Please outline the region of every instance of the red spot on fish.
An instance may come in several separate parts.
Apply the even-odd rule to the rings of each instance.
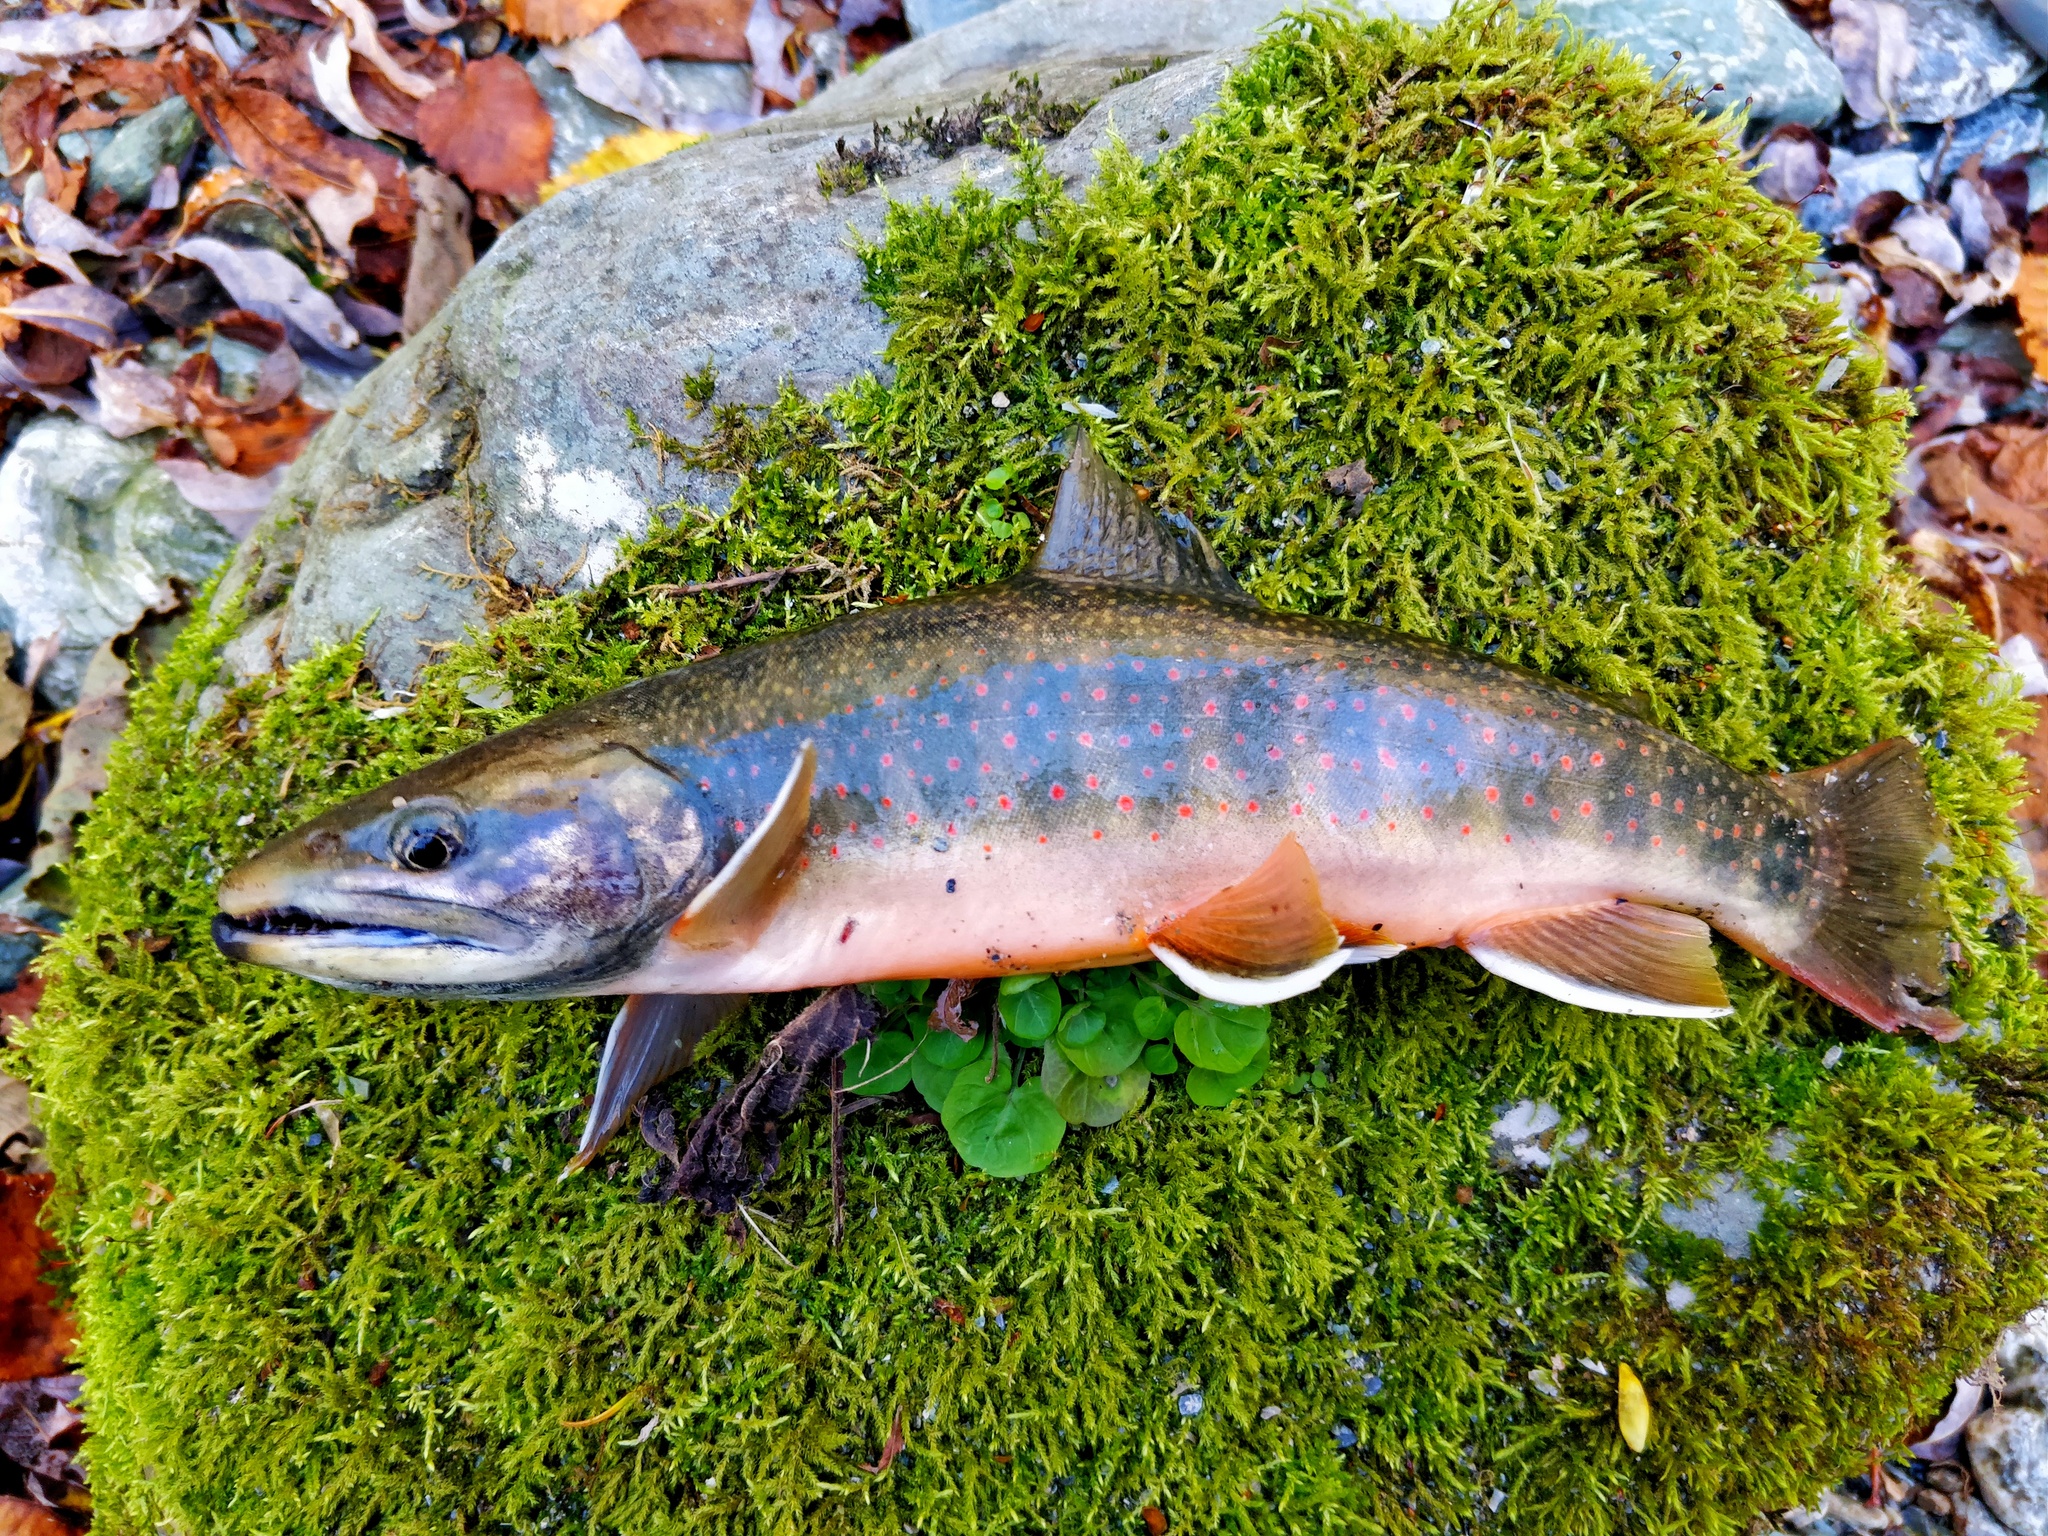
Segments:
[[[1246,801],[1245,810],[1246,814],[1257,814],[1259,810],[1259,802],[1255,800]]]
[[[969,809],[973,809],[978,807],[978,797],[970,794],[966,797],[965,802]]]
[[[838,796],[843,799],[848,793],[847,785],[843,782],[835,784],[835,789]]]
[[[1583,816],[1590,817],[1593,813],[1593,803],[1589,800],[1580,802],[1579,813]]]
[[[1489,727],[1482,730],[1482,738],[1483,742],[1490,744],[1494,743],[1498,734],[1495,729]]]
[[[1106,689],[1102,687],[1096,687],[1092,692],[1092,696],[1095,700],[1100,701],[1106,699]]]
[[[1352,701],[1352,707],[1355,712],[1363,712],[1365,705],[1362,698],[1354,698]]]
[[[1048,837],[1042,833],[1038,839],[1039,844],[1043,845],[1048,842]]]
[[[1276,746],[1270,746],[1267,750],[1267,756],[1272,760],[1280,760],[1283,755],[1280,749]]]
[[[1651,794],[1650,799],[1653,806],[1661,806],[1662,802],[1661,792],[1654,790]]]
[[[1461,827],[1461,835],[1469,836],[1472,832],[1472,828],[1470,824],[1463,824]]]
[[[1063,691],[1060,695],[1060,699],[1062,703],[1071,702],[1071,692]]]
[[[1170,680],[1176,681],[1180,680],[1182,674],[1180,668],[1170,668],[1167,674]]]
[[[839,858],[839,847],[835,844],[829,848],[829,855],[834,859]]]
[[[1416,712],[1413,706],[1408,704],[1403,704],[1400,709],[1404,719],[1412,721],[1416,716]]]
[[[1214,754],[1204,755],[1203,762],[1203,766],[1208,769],[1213,770],[1219,768],[1219,761]]]
[[[1542,761],[1542,755],[1540,751],[1532,750],[1529,755],[1529,760],[1532,766],[1539,765]]]
[[[1488,803],[1498,803],[1500,792],[1497,786],[1488,786],[1485,791],[1485,797]]]
[[[850,822],[847,829],[850,835],[857,835],[860,823],[856,822]]]
[[[1512,844],[1512,834],[1503,834],[1503,844]]]
[[[1049,742],[1057,740],[1058,733],[1055,731],[1048,731],[1045,736]]]
[[[1010,796],[1006,795],[1002,795],[998,797],[998,804],[999,808],[1006,811],[1012,809],[1012,801]]]
[[[1739,840],[1742,834],[1739,824],[1731,826],[1730,834],[1733,839]]]
[[[878,850],[884,848],[884,839],[880,836],[875,836],[871,838],[871,846]]]
[[[1090,774],[1086,776],[1085,784],[1091,790],[1097,789],[1099,784],[1098,775]]]
[[[1389,820],[1386,824],[1386,830],[1393,833],[1397,828],[1397,821]]]
[[[1035,717],[1038,712],[1038,705],[1034,702],[1027,705],[1026,710],[1027,716]]]
[[[1190,804],[1181,804],[1177,809],[1177,814],[1183,818],[1191,818],[1194,810]]]
[[[1533,807],[1535,803],[1535,796],[1531,793],[1525,793],[1522,799],[1525,807]]]
[[[743,820],[735,820],[733,825],[736,833],[744,835],[746,831],[746,825]]]
[[[1624,789],[1625,796],[1632,797],[1637,793],[1634,784],[1625,784]]]
[[[1291,814],[1298,816],[1304,814],[1303,807],[1298,801],[1290,807]]]
[[[1119,797],[1117,804],[1119,810],[1126,813],[1130,812],[1134,807],[1134,799],[1127,795]]]
[[[1608,831],[1604,835],[1605,842],[1612,844],[1615,835],[1612,831]]]
[[[1216,702],[1212,700],[1204,703],[1203,712],[1205,716],[1214,717],[1218,712],[1218,706]]]
[[[1562,770],[1567,772],[1572,770],[1574,765],[1571,755],[1565,755],[1560,758],[1559,763]]]
[[[1158,737],[1163,735],[1163,725],[1159,722],[1154,721],[1149,725],[1150,732],[1153,736]]]
[[[1422,818],[1426,821],[1433,820],[1434,816],[1433,807],[1426,805],[1421,810]]]
[[[1651,844],[1652,848],[1661,847],[1662,843],[1661,835],[1653,835],[1651,839]]]
[[[1298,694],[1294,700],[1296,709],[1305,709],[1310,702],[1308,696],[1304,694]]]
[[[1561,820],[1561,810],[1556,807],[1552,807],[1550,811],[1550,817],[1555,822]]]
[[[1091,746],[1095,743],[1091,732],[1083,732],[1078,734],[1077,739],[1079,743],[1084,746]]]
[[[1174,759],[1166,759],[1163,764],[1164,769],[1169,772],[1175,771],[1177,765]]]
[[[952,757],[947,760],[947,766],[949,770],[958,770],[961,766],[961,760],[956,757]]]
[[[884,702],[884,695],[876,695],[872,697],[874,705],[880,707]]]
[[[1681,814],[1685,808],[1685,803],[1683,797],[1674,800],[1673,807],[1674,811]]]
[[[1379,748],[1377,753],[1380,764],[1389,770],[1398,768],[1398,759],[1390,750],[1383,746]],[[1276,750],[1272,755],[1279,756]]]
[[[988,691],[988,687],[986,683],[977,683],[975,691],[978,696],[986,696]]]
[[[1626,829],[1631,832],[1637,831],[1639,827],[1639,822],[1635,819],[1631,818],[1626,824]]]
[[[1064,786],[1055,782],[1050,788],[1050,797],[1056,801],[1064,800],[1066,792]]]
[[[1003,746],[1008,749],[1015,749],[1017,739],[1014,733],[1005,733],[1002,739]]]
[[[893,754],[889,753],[884,753],[881,757],[880,762],[882,767],[888,767],[893,766]]]
[[[1091,834],[1093,839],[1098,841],[1102,839],[1103,835],[1101,829],[1096,829]]]
[[[1333,769],[1336,761],[1333,755],[1329,753],[1322,753],[1319,758],[1319,762],[1321,767],[1326,770]]]
[[[1150,834],[1150,841],[1157,842],[1161,840],[1161,834],[1155,831]]]
[[[913,827],[917,825],[919,821],[918,813],[914,812],[909,812],[906,816],[906,824]]]
[[[1603,766],[1605,759],[1602,753],[1595,751],[1591,756],[1589,760],[1591,765],[1597,767]]]

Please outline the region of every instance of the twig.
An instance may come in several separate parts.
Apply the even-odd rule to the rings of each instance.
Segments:
[[[842,1243],[845,1220],[843,1139],[844,1056],[834,1056],[831,1071],[830,1104],[830,1165],[833,1212],[831,1244],[836,1250]]]
[[[579,1420],[561,1420],[561,1428],[578,1429],[598,1426],[608,1421],[623,1411],[646,1390],[647,1382],[634,1387],[614,1404],[592,1417]]]
[[[634,589],[633,596],[654,595],[676,597],[731,590],[767,582],[777,582],[788,576],[830,571],[833,567],[825,563],[809,563],[749,574],[701,582],[653,585]]]
[[[756,1221],[754,1212],[743,1202],[736,1202],[736,1208],[757,1237],[789,1267],[795,1267],[793,1262],[772,1240]]]

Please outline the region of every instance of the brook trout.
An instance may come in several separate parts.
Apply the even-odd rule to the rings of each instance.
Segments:
[[[1942,836],[1915,748],[1891,739],[1829,768],[1782,776],[1745,774],[1588,694],[1488,660],[1362,625],[1265,611],[1240,592],[1198,534],[1185,545],[1139,503],[1079,433],[1042,551],[1026,576],[899,606],[884,606],[667,672],[481,742],[341,805],[267,846],[220,883],[214,936],[225,954],[369,992],[429,997],[629,994],[612,1031],[580,1160],[588,1158],[648,1085],[683,1064],[701,1031],[742,995],[885,979],[970,978],[1161,960],[1199,994],[1248,1004],[1306,992],[1345,963],[1383,960],[1411,947],[1460,946],[1491,972],[1550,996],[1611,1013],[1706,1017],[1728,1012],[1709,936],[1718,932],[1876,1026],[1951,1037],[1961,1025],[1942,1005],[1944,920],[1930,868]]]

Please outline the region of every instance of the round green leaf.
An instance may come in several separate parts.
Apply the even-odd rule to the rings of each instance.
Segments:
[[[1264,1007],[1242,1007],[1199,998],[1175,1020],[1174,1039],[1181,1052],[1197,1068],[1228,1074],[1244,1068],[1264,1045],[1270,1025],[1270,1010]]]
[[[947,1031],[926,1030],[921,1036],[911,1064],[912,1080],[930,1108],[935,1111],[942,1110],[955,1078],[971,1064],[985,1075],[989,1043],[985,1035],[965,1041]]]
[[[1170,1074],[1178,1069],[1179,1060],[1173,1045],[1160,1041],[1146,1046],[1141,1059],[1146,1069],[1156,1075]]]
[[[1068,1013],[1060,1031],[1062,1045],[1077,1047],[1090,1043],[1107,1025],[1108,1019],[1105,1011],[1092,1002],[1078,1005]]]
[[[1164,1041],[1173,1031],[1172,1009],[1165,998],[1156,995],[1142,998],[1133,1006],[1133,1021],[1141,1035],[1148,1041]]]
[[[1045,1049],[1040,1081],[1043,1092],[1067,1123],[1099,1127],[1113,1124],[1142,1103],[1149,1089],[1150,1073],[1142,1066],[1135,1065],[1109,1077],[1093,1077],[1076,1070],[1058,1048]]]
[[[1262,1040],[1253,1058],[1240,1070],[1228,1074],[1199,1067],[1192,1068],[1187,1075],[1186,1090],[1190,1099],[1203,1107],[1220,1108],[1226,1105],[1243,1089],[1257,1082],[1265,1073],[1270,1063],[1269,1044]]]
[[[960,1071],[941,1109],[942,1123],[964,1163],[994,1177],[1021,1178],[1041,1171],[1052,1161],[1068,1124],[1044,1093],[1036,1077],[1013,1085],[1007,1065],[999,1069],[994,1082],[985,1082],[983,1072]]]
[[[1060,1013],[1060,997],[1058,989],[1048,978],[1033,978],[1033,986],[1012,991],[1008,979],[1004,983],[998,1001],[998,1009],[1003,1021],[1018,1039],[1036,1043],[1046,1039],[1058,1024]]]
[[[1079,1042],[1072,1037],[1071,1023],[1056,1037],[1057,1045],[1075,1067],[1089,1076],[1102,1077],[1120,1073],[1136,1062],[1145,1045],[1144,1039],[1126,1013],[1108,1018]]]
[[[908,1033],[886,1030],[866,1042],[857,1042],[844,1053],[843,1087],[845,1091],[876,1095],[891,1094],[910,1084],[916,1047]]]

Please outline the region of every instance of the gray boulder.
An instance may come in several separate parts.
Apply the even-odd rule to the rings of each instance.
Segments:
[[[2016,1536],[2048,1536],[2048,1310],[2034,1312],[2002,1336],[1994,1357],[2005,1379],[1998,1405],[1971,1421],[1964,1434],[1979,1496],[1999,1522]]]
[[[1775,0],[1560,0],[1558,17],[1590,36],[1608,40],[1642,55],[1660,73],[1667,68],[1708,95],[1702,105],[1709,110],[1739,107],[1747,100],[1754,118],[1819,125],[1832,119],[1843,102],[1843,79],[1834,62]]]
[[[645,533],[652,509],[680,498],[720,505],[730,487],[682,471],[635,444],[626,413],[689,440],[709,425],[684,413],[683,377],[715,362],[721,401],[769,403],[787,379],[814,399],[878,366],[889,329],[863,296],[852,236],[879,237],[888,200],[944,199],[962,178],[1006,184],[1009,157],[984,146],[939,163],[918,156],[888,187],[828,201],[815,172],[842,137],[863,142],[871,126],[973,101],[1020,69],[1036,72],[1048,97],[1097,103],[1048,160],[1074,190],[1083,187],[1113,134],[1156,157],[1216,100],[1232,56],[1286,8],[1285,0],[1213,0],[1162,7],[1150,0],[1016,0],[902,48],[793,113],[559,195],[503,237],[424,330],[362,382],[289,473],[270,518],[245,548],[222,590],[233,593],[251,577],[271,605],[227,649],[229,663],[246,676],[365,631],[369,665],[386,689],[405,688],[434,645],[484,620],[478,561],[527,586],[585,586],[612,569],[620,541]],[[1447,14],[1449,0],[1400,0],[1400,12],[1424,23]],[[1164,54],[1180,61],[1120,88],[1117,73]]]

